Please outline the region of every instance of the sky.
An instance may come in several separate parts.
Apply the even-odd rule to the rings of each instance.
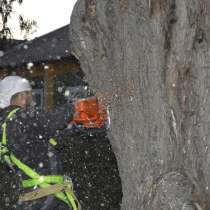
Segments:
[[[77,0],[24,0],[22,5],[15,4],[15,12],[14,12],[9,24],[12,30],[13,34],[13,38],[18,39],[23,39],[23,34],[21,34],[18,28],[18,21],[17,14],[23,14],[23,16],[29,19],[35,20],[36,21],[38,26],[37,30],[34,34],[29,37],[31,39],[42,35],[61,27],[69,23],[70,23],[70,18],[72,10]]]

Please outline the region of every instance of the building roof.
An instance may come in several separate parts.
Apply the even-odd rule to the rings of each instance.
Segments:
[[[76,59],[70,54],[70,50],[69,45],[70,47],[69,38],[69,25],[67,25],[63,27],[42,36],[34,39],[30,41],[26,41],[22,43],[17,45],[9,50],[2,56],[0,58],[0,68],[11,67],[18,67],[23,66],[29,63],[40,63],[59,60],[60,59],[69,57],[73,59]]]
[[[10,49],[16,45],[21,43],[25,41],[23,40],[9,39],[0,39],[0,51],[5,52]]]

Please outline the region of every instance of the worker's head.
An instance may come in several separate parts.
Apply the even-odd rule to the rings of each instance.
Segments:
[[[32,100],[32,89],[30,84],[28,80],[24,78],[17,76],[8,76],[1,80],[0,83],[0,108],[4,108],[9,106],[12,105],[16,105],[24,108],[30,105]]]

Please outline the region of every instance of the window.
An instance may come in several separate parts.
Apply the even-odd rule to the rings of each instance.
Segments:
[[[43,89],[33,89],[33,100],[35,107],[37,107],[41,109],[43,109],[43,104],[44,106],[43,101]]]

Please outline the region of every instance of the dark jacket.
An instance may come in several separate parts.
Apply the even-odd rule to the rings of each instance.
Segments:
[[[121,210],[122,193],[122,189],[121,180],[118,169],[117,161],[111,145],[106,133],[101,130],[96,130],[89,135],[88,132],[76,132],[72,133],[67,129],[59,136],[62,136],[62,140],[61,144],[57,146],[58,153],[61,156],[64,173],[72,178],[74,185],[74,189],[76,193],[78,199],[85,210]]]
[[[72,118],[72,114],[70,109],[62,108],[64,109],[57,110],[51,113],[42,112],[37,110],[23,109],[18,110],[13,119],[7,122],[7,137],[8,141],[7,146],[10,151],[14,153],[17,158],[29,166],[41,175],[62,175],[62,170],[60,166],[59,161],[52,146],[51,147],[49,143],[49,139],[53,137],[58,136],[61,131],[65,128]],[[60,208],[55,206],[63,202],[57,202],[57,199],[52,196],[47,197],[49,198],[40,199],[35,202],[25,202],[22,204],[18,204],[16,209],[30,209],[34,210],[37,209],[49,209],[51,210]],[[15,107],[11,106],[7,108],[0,111],[0,125],[4,122],[6,117]],[[63,210],[69,210],[69,207],[61,204]],[[21,178],[24,179],[30,178],[21,173]]]

